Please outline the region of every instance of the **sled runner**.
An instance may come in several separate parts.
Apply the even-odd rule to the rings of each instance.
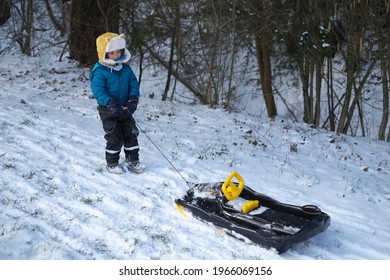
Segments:
[[[279,253],[283,253],[295,244],[309,239],[325,230],[330,225],[330,216],[323,212],[316,205],[309,205],[299,206],[282,203],[263,194],[259,193],[244,185],[242,177],[237,172],[232,172],[225,182],[217,183],[205,183],[197,184],[187,192],[183,198],[177,199],[175,201],[180,211],[188,210],[196,217],[206,222],[210,222],[216,226],[222,228],[229,234],[239,239],[243,239],[240,235],[265,248],[275,248]],[[233,177],[238,180],[238,184],[232,181]]]

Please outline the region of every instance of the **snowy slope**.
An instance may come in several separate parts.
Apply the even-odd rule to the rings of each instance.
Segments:
[[[141,87],[142,98],[135,117],[143,131],[140,135],[141,159],[148,167],[147,173],[136,175],[128,173],[120,176],[105,172],[103,131],[89,86],[89,69],[81,69],[69,61],[58,62],[55,58],[30,58],[7,54],[0,56],[0,259],[256,259],[390,259],[390,148],[389,143],[345,136],[311,128],[304,124],[294,123],[280,116],[274,121],[243,113],[228,113],[220,109],[211,110],[203,106],[158,101],[165,80],[146,76]],[[298,244],[282,255],[255,245],[236,240],[210,225],[196,220],[190,215],[184,217],[175,207],[174,199],[183,195],[188,188],[186,181],[193,183],[223,181],[232,171],[237,171],[245,178],[245,184],[282,202],[301,205],[315,204],[332,217],[331,225],[326,231],[304,243]],[[150,92],[156,93],[155,100],[148,97]],[[296,145],[296,152],[290,148]],[[160,152],[168,158],[170,164]]]

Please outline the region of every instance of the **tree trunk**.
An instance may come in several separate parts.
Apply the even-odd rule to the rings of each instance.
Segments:
[[[270,40],[268,24],[264,18],[264,10],[263,1],[256,0],[252,0],[252,6],[254,13],[256,16],[256,23],[255,42],[261,82],[265,104],[267,109],[268,117],[272,118],[276,116],[277,114],[276,106],[272,89],[272,71],[270,53]]]
[[[30,56],[32,53],[31,43],[33,28],[33,15],[34,17],[33,8],[33,0],[25,0],[27,1],[22,1],[20,2],[20,6],[19,15],[21,16],[22,20],[21,28],[20,29],[16,35],[16,42],[18,43],[23,54]]]
[[[7,0],[2,0],[0,3],[0,26],[6,23],[11,16],[10,5],[9,1]]]
[[[381,140],[385,140],[385,132],[387,127],[389,116],[389,86],[388,59],[386,59],[386,57],[384,49],[384,44],[383,42],[379,44],[380,46],[379,50],[381,61],[381,78],[382,82],[383,100],[382,117],[379,129],[378,135],[378,139]]]
[[[352,31],[349,31],[347,43],[346,62],[346,75],[347,81],[344,101],[342,105],[342,109],[340,114],[339,121],[337,128],[337,133],[347,134],[348,129],[347,122],[348,114],[354,113],[350,111],[349,112],[350,102],[351,104],[353,86],[355,79],[355,73],[357,70],[356,60],[358,59],[359,40],[356,40],[356,36],[357,34]]]
[[[119,20],[119,0],[78,0],[72,1],[71,14],[71,29],[69,39],[70,54],[72,58],[78,61],[81,65],[91,67],[98,60],[96,48],[96,38],[100,35],[106,32],[118,32]]]
[[[168,94],[169,89],[172,75],[174,55],[176,35],[175,31],[173,31],[172,34],[171,41],[170,54],[168,64],[168,69],[167,78],[163,95],[162,96],[162,101],[166,101]]]
[[[44,0],[45,5],[48,12],[48,15],[56,30],[58,30],[63,36],[66,32],[66,27],[61,24],[56,18],[50,5],[49,0]]]
[[[390,58],[388,55],[387,57],[387,67],[388,65],[387,74],[387,78],[386,80],[389,85],[390,81]],[[390,142],[390,127],[388,130],[387,140],[386,138],[387,142]]]
[[[333,62],[331,57],[328,57],[327,60],[327,77],[328,75],[327,88],[328,107],[329,123],[329,127],[330,131],[335,131],[335,107],[334,103],[333,82]]]
[[[170,86],[171,81],[174,62],[175,47],[177,46],[177,37],[179,36],[180,32],[180,3],[175,1],[174,0],[173,6],[175,18],[174,18],[172,34],[171,40],[170,53],[168,65],[168,68],[167,79],[164,91],[162,98],[162,101],[166,101],[167,97],[168,97],[168,93]]]
[[[377,60],[377,58],[373,59],[368,69],[358,87],[355,86],[356,81],[354,81],[354,89],[355,95],[350,107],[347,117],[345,122],[344,133],[346,133],[351,123],[353,115],[356,105],[359,105],[359,102],[361,99],[363,88],[373,69],[376,64]],[[360,115],[359,119],[363,120],[362,113],[362,108],[360,108],[359,111]],[[365,136],[365,132],[362,128],[362,132],[363,136]]]
[[[310,100],[309,89],[310,81],[309,83],[310,71],[310,60],[308,56],[304,56],[300,64],[301,66],[300,73],[302,85],[303,103],[304,112],[303,113],[303,120],[306,124],[310,122]]]
[[[309,118],[308,124],[312,125],[314,121],[314,91],[315,65],[315,58],[311,56],[309,58],[309,81],[310,79],[309,86],[309,104],[308,108]]]
[[[268,117],[272,118],[276,116],[277,114],[276,106],[272,90],[272,74],[270,54],[269,47],[267,43],[262,43],[259,37],[256,40],[256,46],[258,58],[259,68],[261,69],[260,73],[263,92],[263,95],[267,109]]]
[[[315,103],[314,120],[313,122],[316,128],[320,127],[319,126],[321,115],[321,90],[323,71],[323,60],[322,56],[318,56],[316,60],[316,98]]]

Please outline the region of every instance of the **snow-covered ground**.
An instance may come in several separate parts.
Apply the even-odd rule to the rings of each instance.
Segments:
[[[128,173],[118,176],[105,171],[103,131],[96,108],[96,101],[92,99],[88,80],[89,70],[78,68],[70,61],[57,62],[57,57],[23,57],[17,54],[2,54],[0,61],[0,259],[15,260],[26,259],[51,260],[55,259],[178,260],[243,260],[369,260],[390,259],[390,144],[363,138],[355,138],[315,129],[279,116],[274,121],[245,113],[228,113],[221,109],[209,109],[204,106],[158,101],[165,81],[145,76],[141,89],[142,98],[135,117],[143,131],[139,136],[141,161],[149,167],[145,173],[138,175]],[[245,179],[245,184],[282,202],[299,205],[315,204],[331,216],[331,225],[324,232],[280,255],[274,251],[235,239],[209,224],[201,222],[188,214],[186,218],[176,209],[174,199],[183,196],[188,189],[187,183],[221,182],[233,171],[237,171]],[[155,93],[155,99],[148,98],[151,92]],[[170,164],[160,151],[170,160]]]

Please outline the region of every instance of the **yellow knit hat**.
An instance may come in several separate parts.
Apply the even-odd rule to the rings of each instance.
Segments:
[[[121,60],[120,63],[125,63],[130,60],[131,56],[129,52],[126,48],[126,42],[124,38],[124,34],[119,35],[115,33],[109,32],[108,32],[99,36],[96,40],[97,51],[99,60],[102,63],[110,65],[114,65],[117,63],[113,60],[108,58],[106,58],[106,53],[117,50],[123,49],[124,51],[124,59]]]

